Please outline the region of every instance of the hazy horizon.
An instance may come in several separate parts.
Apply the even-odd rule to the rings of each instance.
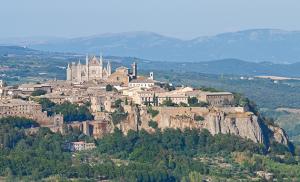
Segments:
[[[300,2],[295,0],[276,2],[269,0],[262,1],[256,0],[247,2],[238,0],[229,0],[222,2],[215,0],[206,1],[202,0],[191,0],[187,1],[173,0],[167,0],[163,1],[155,0],[150,1],[132,0],[123,1],[113,0],[109,1],[99,0],[79,1],[81,0],[44,0],[46,1],[32,0],[21,1],[13,0],[3,0],[0,4],[0,20],[3,25],[0,30],[0,38],[23,37],[38,37],[43,36],[72,38],[70,37],[80,37],[96,35],[108,33],[114,33],[138,31],[154,32],[159,34],[182,39],[190,39],[201,36],[209,36],[227,32],[232,32],[250,29],[259,29],[263,28],[280,29],[289,31],[300,30],[300,24],[296,24],[300,13],[298,9]]]

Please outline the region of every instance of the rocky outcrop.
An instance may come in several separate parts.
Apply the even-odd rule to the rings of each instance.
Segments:
[[[287,135],[285,131],[281,128],[276,126],[268,125],[268,128],[271,134],[271,139],[277,142],[278,143],[280,143],[288,146],[290,143]]]
[[[149,127],[149,121],[152,120],[157,122],[159,128],[163,129],[168,128],[177,128],[182,130],[186,128],[195,129],[206,129],[213,135],[221,133],[224,134],[231,134],[239,136],[243,138],[249,139],[254,142],[269,145],[271,140],[289,146],[289,141],[288,137],[283,129],[276,126],[266,125],[258,119],[258,117],[251,112],[247,112],[240,108],[212,108],[190,107],[156,107],[152,109],[159,111],[158,115],[152,118],[145,107],[136,108],[135,107],[124,109],[129,113],[128,118],[121,123],[118,127],[125,133],[132,129],[133,130],[144,129],[149,132],[154,132],[153,128]],[[196,120],[197,116],[201,116],[202,120]]]
[[[203,128],[205,128],[209,130],[213,135],[218,133],[229,134],[237,135],[251,140],[257,143],[264,143],[264,135],[256,116],[251,113],[233,113],[227,114],[222,111],[218,111],[220,112],[215,112],[209,113],[206,119],[203,123]]]

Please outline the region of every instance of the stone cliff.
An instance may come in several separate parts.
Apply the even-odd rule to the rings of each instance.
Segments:
[[[243,138],[249,139],[254,142],[269,145],[272,140],[282,144],[289,146],[290,143],[288,137],[282,128],[275,126],[267,125],[261,121],[258,117],[251,112],[246,112],[242,107],[218,108],[184,107],[152,107],[159,112],[154,118],[148,112],[146,107],[135,108],[136,106],[131,108],[127,107],[125,110],[129,113],[127,119],[120,123],[118,126],[122,131],[126,133],[130,130],[144,129],[149,132],[154,132],[154,129],[148,125],[150,120],[157,122],[159,128],[163,129],[168,128],[177,128],[182,130],[186,128],[206,129],[213,135],[220,133],[237,135]]]

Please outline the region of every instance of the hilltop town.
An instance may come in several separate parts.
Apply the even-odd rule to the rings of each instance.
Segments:
[[[264,123],[248,105],[239,101],[232,92],[217,92],[213,90],[203,90],[184,86],[176,87],[171,84],[155,80],[155,74],[151,71],[148,76],[138,74],[138,64],[133,61],[131,69],[123,66],[116,68],[113,72],[111,63],[100,57],[87,55],[84,65],[80,61],[68,64],[66,70],[66,80],[52,80],[41,83],[32,83],[15,86],[7,86],[2,80],[0,86],[0,117],[15,116],[29,118],[38,122],[41,127],[47,127],[56,132],[64,133],[66,129],[76,128],[85,134],[97,138],[102,138],[105,134],[112,133],[116,127],[125,133],[131,130],[139,130],[143,129],[151,133],[157,129],[176,128],[183,130],[186,128],[199,130],[206,129],[212,134],[233,134],[262,144],[269,145],[271,140],[289,146],[288,137],[282,129],[276,126]],[[84,109],[82,117],[72,118],[58,109],[54,111],[50,109],[50,105],[68,105]],[[27,132],[37,132],[38,126],[27,130]],[[84,112],[92,114],[86,116]]]

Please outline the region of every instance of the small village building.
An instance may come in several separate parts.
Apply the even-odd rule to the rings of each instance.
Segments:
[[[80,142],[73,142],[69,143],[68,148],[69,150],[74,152],[78,151],[91,150],[97,147],[95,145],[94,143],[87,143],[83,141],[78,141]]]

